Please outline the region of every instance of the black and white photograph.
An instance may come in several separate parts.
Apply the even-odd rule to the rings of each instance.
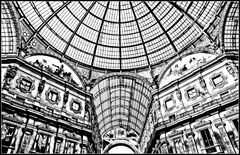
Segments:
[[[239,154],[239,1],[1,1],[1,149],[0,154]]]

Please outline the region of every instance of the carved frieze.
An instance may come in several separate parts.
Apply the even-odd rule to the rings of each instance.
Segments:
[[[210,119],[209,121],[202,120],[200,121],[195,125],[194,126],[195,130],[196,129],[207,126],[211,124],[211,123]]]
[[[49,87],[49,88],[46,92],[45,94],[46,98],[47,101],[52,104],[58,104],[60,100],[60,92],[59,92],[54,88]]]
[[[191,86],[193,85],[188,86],[185,90],[185,94],[184,94],[188,101],[191,100],[195,100],[200,94],[199,95],[199,91],[196,86],[196,85]]]
[[[27,77],[21,75],[19,79],[16,80],[17,86],[16,86],[21,92],[26,93],[31,93],[31,91],[35,89],[35,85],[34,84],[35,80],[34,80],[27,76]]]
[[[219,88],[219,89],[224,87],[224,84],[225,86],[228,82],[227,81],[227,76],[223,76],[225,75],[221,72],[217,73],[214,73],[210,78],[210,82],[209,80],[210,85],[214,88],[213,89]]]
[[[78,114],[81,114],[82,110],[82,102],[77,99],[72,99],[70,103],[70,111],[71,109],[74,113]]]
[[[172,94],[168,96],[164,99],[163,104],[163,106],[166,111],[170,111],[174,109],[176,106],[176,101],[173,96],[173,94]],[[170,106],[169,105],[173,104],[171,105],[173,106],[168,107]],[[168,106],[167,104],[168,104],[169,104]]]

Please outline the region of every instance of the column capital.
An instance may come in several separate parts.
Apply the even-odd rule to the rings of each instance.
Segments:
[[[222,124],[222,126],[226,126],[227,125],[223,122],[218,122],[220,123],[216,123],[215,126],[217,128],[219,128]]]

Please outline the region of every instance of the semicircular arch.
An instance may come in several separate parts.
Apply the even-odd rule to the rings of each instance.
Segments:
[[[16,55],[18,54],[17,50],[17,46],[18,48],[20,44],[20,30],[18,22],[17,15],[14,9],[13,10],[12,2],[4,1],[2,1],[1,4],[1,54],[12,54]]]
[[[115,140],[115,141],[106,146],[103,151],[104,155],[105,153],[109,153],[107,152],[112,148],[116,146],[122,145],[130,148],[134,153],[138,154],[139,152],[139,150],[135,147],[137,146],[135,146],[129,142],[125,140]]]
[[[78,82],[79,80],[80,87],[84,89],[85,90],[86,83],[82,75],[80,74],[79,73],[76,68],[75,68],[70,64],[66,61],[62,60],[59,58],[53,55],[52,55],[45,53],[36,53],[33,55],[29,55],[26,57],[25,58],[26,61],[39,60],[41,59],[38,57],[42,57],[42,61],[46,60],[43,58],[46,58],[50,60],[53,60],[60,65],[60,64],[64,64],[67,69],[70,70],[71,73],[75,74],[75,76],[77,79]],[[51,64],[47,64],[45,65],[49,65]]]
[[[204,47],[199,47],[197,48],[185,51],[181,56],[176,58],[172,60],[160,71],[158,79],[158,86],[161,87],[166,86],[164,85],[168,84],[173,81],[180,78],[188,73],[194,69],[195,69],[203,65],[219,55],[214,50]]]

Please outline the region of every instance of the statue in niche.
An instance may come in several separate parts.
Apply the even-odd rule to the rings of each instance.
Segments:
[[[182,95],[180,89],[176,89],[176,95],[179,101],[182,101]]]
[[[69,96],[69,92],[70,91],[66,90],[63,97],[63,104],[64,102],[62,109],[62,111],[65,107],[66,109],[66,104],[68,101]]]
[[[38,96],[40,96],[44,89],[46,81],[44,77],[43,79],[41,79],[40,83],[39,81],[38,90]]]
[[[3,87],[4,89],[8,89],[10,85],[11,80],[16,76],[18,69],[18,67],[17,66],[13,66],[9,65],[5,75],[4,78],[4,82],[5,80]]]

